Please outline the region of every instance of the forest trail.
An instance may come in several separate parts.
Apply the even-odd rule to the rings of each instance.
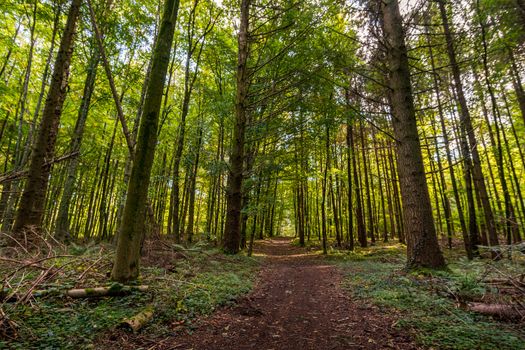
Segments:
[[[212,316],[200,320],[196,329],[193,333],[174,338],[172,342],[165,342],[166,349],[285,349],[289,350],[302,349],[417,349],[410,337],[392,326],[395,320],[374,307],[352,300],[340,286],[343,274],[337,267],[326,262],[323,257],[309,253],[306,249],[292,246],[289,239],[272,239],[256,243],[254,253],[266,255],[263,269],[251,294],[241,299],[234,306],[219,310]]]

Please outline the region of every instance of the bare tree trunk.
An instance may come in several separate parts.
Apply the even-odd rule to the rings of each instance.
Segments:
[[[483,50],[482,61],[483,65],[485,85],[490,98],[492,109],[492,115],[494,122],[496,141],[495,157],[497,162],[497,167],[504,198],[505,212],[505,231],[507,239],[507,244],[511,244],[515,229],[512,223],[514,220],[514,210],[510,196],[507,181],[505,176],[502,144],[498,119],[500,113],[497,104],[492,85],[490,81],[490,74],[488,64],[488,47],[486,37],[486,30],[479,3],[479,0],[476,0],[476,10],[479,23],[481,30],[481,35]]]
[[[353,174],[353,178],[355,190],[356,204],[356,210],[357,230],[358,240],[361,247],[367,247],[367,240],[366,231],[363,214],[360,183],[358,175],[357,162],[357,152],[353,152],[352,162]],[[353,126],[354,125],[350,124],[350,141],[352,150],[355,150],[355,146],[353,130]]]
[[[330,137],[328,121],[326,123],[326,160],[323,173],[322,189],[321,212],[322,236],[322,242],[323,254],[327,255],[327,223],[326,206],[327,190],[328,172],[331,166],[330,163]]]
[[[366,210],[368,218],[368,229],[371,240],[371,244],[374,245],[375,243],[374,225],[373,218],[372,203],[370,187],[369,182],[369,169],[366,152],[366,146],[364,132],[364,126],[362,121],[359,126],[361,143],[361,150],[364,173],[364,185],[366,193]]]
[[[192,173],[190,181],[189,207],[188,224],[187,231],[186,229],[187,240],[190,244],[193,240],[194,230],[194,220],[195,202],[196,180],[197,182],[198,169],[202,140],[203,127],[199,125],[198,137],[197,144],[195,152],[195,156]]]
[[[348,236],[349,250],[354,250],[354,244],[353,221],[353,200],[352,196],[353,192],[353,187],[352,168],[351,163],[355,157],[354,154],[352,130],[352,125],[353,121],[351,117],[350,111],[347,111],[348,114],[346,124],[346,139],[347,161],[347,175],[348,181],[347,193],[348,221]],[[347,91],[347,102],[349,98],[347,89]]]
[[[389,69],[389,76],[390,98],[392,106],[394,133],[397,140],[398,162],[398,171],[400,183],[407,240],[407,266],[412,267],[422,266],[435,268],[445,266],[445,261],[438,245],[426,179],[417,127],[411,84],[407,51],[404,40],[404,30],[397,0],[385,0],[380,3],[387,49],[387,58]]]
[[[473,259],[473,254],[469,236],[465,220],[457,183],[455,173],[454,167],[451,155],[450,143],[445,122],[441,96],[441,91],[439,87],[439,80],[436,72],[434,55],[433,50],[430,44],[429,49],[432,71],[434,72],[433,77],[434,88],[436,96],[441,131],[445,147],[446,156],[455,200],[458,213],[465,250],[469,259]],[[471,201],[469,210],[475,210],[474,200],[472,192],[471,162],[467,164],[469,173],[465,178],[466,182],[467,198]],[[447,213],[447,231],[453,231],[453,225],[450,203],[445,193],[444,197],[445,211]],[[444,172],[441,168],[441,162],[439,162],[441,180],[444,187],[444,191],[446,194],[446,184],[444,180]],[[468,145],[466,137],[463,137],[461,141],[463,145]],[[432,125],[434,133],[437,136],[437,131],[433,120]],[[430,42],[430,37],[427,31],[427,42]],[[437,139],[436,144],[437,147]]]
[[[63,104],[66,96],[70,62],[72,56],[76,25],[80,10],[82,0],[73,0],[69,11],[66,25],[61,40],[60,48],[55,62],[53,75],[44,110],[38,136],[33,148],[28,178],[22,195],[20,205],[17,212],[13,230],[16,234],[33,225],[37,226],[41,225],[51,166],[45,166],[46,162],[54,156],[54,151]]]
[[[151,75],[148,84],[136,147],[122,220],[119,230],[116,254],[111,276],[113,280],[124,282],[136,279],[139,273],[139,257],[145,222],[145,213],[151,169],[153,164],[160,110],[166,75],[169,63],[172,44],[179,5],[179,0],[167,0],[165,3],[158,38],[153,51]]]
[[[84,89],[73,136],[71,141],[70,152],[79,152],[82,141],[85,125],[89,111],[90,104],[96,78],[96,73],[99,60],[98,51],[95,49],[90,60],[84,85]],[[55,232],[55,237],[60,240],[65,241],[69,240],[70,236],[69,209],[71,200],[74,190],[76,179],[77,169],[79,162],[79,156],[77,155],[71,159],[69,163],[66,180],[63,191],[62,197],[59,206],[59,210]]]
[[[227,189],[227,209],[225,230],[223,240],[223,248],[226,253],[235,254],[239,251],[239,247],[241,236],[241,222],[243,175],[244,153],[245,134],[247,115],[247,111],[246,107],[247,101],[249,79],[247,62],[249,51],[248,36],[250,11],[250,0],[241,0],[240,26],[238,36],[237,88],[235,104],[235,118]]]

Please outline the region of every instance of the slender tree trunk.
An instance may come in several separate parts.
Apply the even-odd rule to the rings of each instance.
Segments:
[[[492,115],[494,122],[496,141],[495,157],[497,162],[497,167],[504,198],[505,210],[505,231],[507,239],[507,244],[512,244],[512,235],[513,227],[512,223],[514,219],[514,210],[510,196],[507,181],[505,175],[504,166],[503,151],[499,125],[498,121],[499,115],[499,111],[491,82],[490,81],[490,74],[488,64],[488,48],[486,38],[486,34],[485,23],[483,23],[481,11],[479,5],[479,0],[476,0],[476,11],[478,16],[478,20],[481,28],[481,32],[483,51],[482,59],[486,88],[489,95],[492,107]]]
[[[525,91],[523,87],[520,75],[520,72],[518,68],[513,54],[511,52],[510,56],[511,66],[511,73],[512,81],[514,89],[518,102],[523,122],[525,125]],[[525,3],[525,0],[519,0],[522,1]],[[524,10],[525,13],[525,7]]]
[[[223,248],[226,253],[235,254],[239,251],[239,247],[241,236],[241,212],[242,208],[243,176],[244,152],[245,134],[247,115],[247,100],[249,79],[247,62],[249,53],[248,34],[249,29],[250,5],[251,0],[241,0],[240,26],[238,36],[237,86],[235,105],[235,118],[233,136],[226,198],[227,202],[227,208],[226,223],[223,241]]]
[[[465,250],[469,259],[473,259],[473,254],[469,236],[467,229],[455,174],[454,166],[451,155],[450,144],[448,133],[446,128],[438,77],[436,73],[434,55],[432,47],[433,46],[429,45],[429,51],[431,62],[432,71],[434,72],[433,77],[434,88],[436,96],[441,131],[445,147],[446,156],[455,200],[458,213]],[[471,166],[471,160],[463,165],[468,168],[468,173],[465,177],[467,194],[469,202],[469,213],[472,209],[474,212],[468,216],[475,219],[475,209],[472,187]],[[444,211],[448,212],[449,219],[447,219],[447,230],[453,231],[452,215],[449,201],[447,196],[445,195],[444,199],[446,207]],[[441,179],[446,193],[446,183],[444,179],[444,173],[442,169],[441,162],[439,161]],[[464,148],[468,148],[468,143],[464,134],[460,142],[461,142]],[[437,133],[434,122],[432,123],[435,136]],[[430,37],[427,31],[427,42],[430,44]],[[473,229],[478,227],[470,225]],[[436,146],[437,148],[437,139]]]
[[[378,173],[378,181],[380,198],[381,214],[383,222],[383,241],[388,242],[387,222],[386,217],[386,211],[384,197],[384,191],[380,163],[378,152],[379,145],[375,140],[375,135],[374,137],[374,150],[375,162]]]
[[[361,247],[367,247],[367,240],[366,231],[363,214],[361,195],[361,190],[357,166],[358,161],[357,158],[357,152],[354,151],[352,159],[353,177],[354,185],[355,188],[356,206],[357,236]],[[353,126],[354,125],[350,124],[350,141],[352,150],[355,150],[355,146],[353,130]]]
[[[53,75],[44,110],[38,136],[33,148],[30,167],[28,176],[17,213],[13,230],[18,233],[32,226],[41,226],[51,166],[45,166],[46,161],[53,158],[59,123],[63,105],[67,92],[67,84],[77,21],[80,11],[82,0],[73,0],[69,11],[66,25],[61,39],[60,48],[55,62]]]
[[[170,59],[170,54],[179,5],[179,0],[166,0],[164,7],[158,38],[153,51],[151,75],[148,84],[136,147],[121,225],[119,229],[116,254],[111,276],[113,280],[124,282],[136,279],[139,273],[139,262],[140,248],[143,236],[146,204],[151,171],[157,139],[157,129],[165,79]]]
[[[347,117],[346,134],[347,165],[347,179],[348,184],[347,188],[348,214],[348,236],[349,250],[354,250],[354,244],[353,221],[353,200],[352,196],[353,192],[353,187],[352,168],[351,163],[354,159],[354,155],[352,129],[352,125],[353,121],[351,117],[350,111],[347,111],[348,115]],[[347,98],[348,101],[348,95]]]
[[[360,129],[361,149],[362,158],[364,173],[364,185],[366,192],[366,210],[368,218],[368,229],[371,240],[371,244],[374,245],[375,243],[374,227],[372,205],[371,194],[369,182],[369,170],[366,152],[366,145],[364,133],[364,126],[361,121],[359,131]]]
[[[90,60],[84,85],[84,90],[72,139],[70,149],[71,153],[79,152],[83,137],[85,124],[88,116],[91,99],[95,84],[97,67],[99,60],[98,51],[95,50]],[[73,194],[75,185],[77,170],[80,159],[78,155],[72,158],[69,163],[62,196],[59,206],[58,216],[55,231],[55,238],[62,241],[68,241],[70,238],[70,226],[69,211],[71,199]]]
[[[193,240],[194,230],[194,223],[195,201],[196,184],[198,172],[198,168],[200,157],[200,152],[202,141],[202,132],[203,134],[202,126],[199,126],[198,137],[193,168],[190,185],[189,211],[188,220],[188,226],[186,232],[187,240],[190,244]]]
[[[326,160],[323,173],[322,191],[321,210],[322,239],[323,254],[327,255],[327,225],[326,204],[327,190],[328,172],[330,168],[330,139],[329,126],[327,121],[326,128]]]
[[[461,138],[468,138],[468,146],[463,140],[462,147],[463,157],[465,161],[464,169],[465,173],[465,180],[467,187],[467,196],[469,196],[468,190],[470,170],[472,170],[471,176],[482,204],[485,221],[489,235],[489,241],[490,245],[498,245],[498,240],[495,222],[488,195],[481,167],[481,163],[477,147],[477,143],[473,128],[469,110],[464,93],[461,77],[460,69],[456,59],[454,43],[449,24],[447,12],[445,5],[445,0],[436,0],[439,6],[445,37],[447,44],[447,51],[452,71],[454,82],[454,86],[460,109],[460,114],[461,134],[467,134]],[[478,235],[474,228],[476,224],[475,209],[472,203],[472,199],[468,199],[469,207],[469,234],[471,248],[474,253],[479,241]],[[470,163],[469,153],[472,157],[472,162]],[[495,256],[500,254],[494,253]]]
[[[399,235],[399,242],[405,244],[406,242],[403,227],[403,213],[402,211],[398,185],[399,181],[397,180],[395,163],[392,149],[391,144],[388,148],[388,159],[390,172],[390,176],[393,188],[394,198],[394,202],[395,212],[397,231]]]

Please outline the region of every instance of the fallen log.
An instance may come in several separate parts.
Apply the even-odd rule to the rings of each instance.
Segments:
[[[115,284],[109,287],[97,287],[91,288],[71,289],[66,292],[67,296],[74,298],[87,298],[92,297],[115,296],[120,296],[129,294],[133,292],[146,292],[150,288],[146,285],[134,286],[126,286],[118,284]]]
[[[147,306],[144,310],[137,314],[132,317],[124,319],[119,326],[122,328],[128,329],[133,331],[133,333],[136,333],[142,328],[153,318],[154,312],[154,306]]]
[[[522,319],[525,315],[525,310],[520,311],[516,306],[504,304],[493,304],[479,303],[475,302],[470,304],[469,302],[468,307],[471,311],[485,315],[509,320],[516,319]]]

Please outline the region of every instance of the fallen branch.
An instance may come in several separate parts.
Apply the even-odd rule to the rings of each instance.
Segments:
[[[120,327],[129,329],[136,333],[142,328],[153,318],[154,312],[154,307],[150,305],[142,311],[134,316],[130,318],[126,318],[121,322]]]
[[[66,295],[73,298],[87,298],[91,297],[114,296],[120,296],[129,294],[133,292],[146,292],[150,288],[146,285],[136,286],[125,286],[118,284],[114,284],[113,286],[107,287],[84,288],[80,289],[72,289],[67,291]]]
[[[469,310],[482,314],[489,316],[499,317],[498,318],[511,320],[514,319],[519,319],[523,318],[523,313],[516,307],[512,305],[502,304],[497,304],[475,303],[469,303],[468,306]]]

